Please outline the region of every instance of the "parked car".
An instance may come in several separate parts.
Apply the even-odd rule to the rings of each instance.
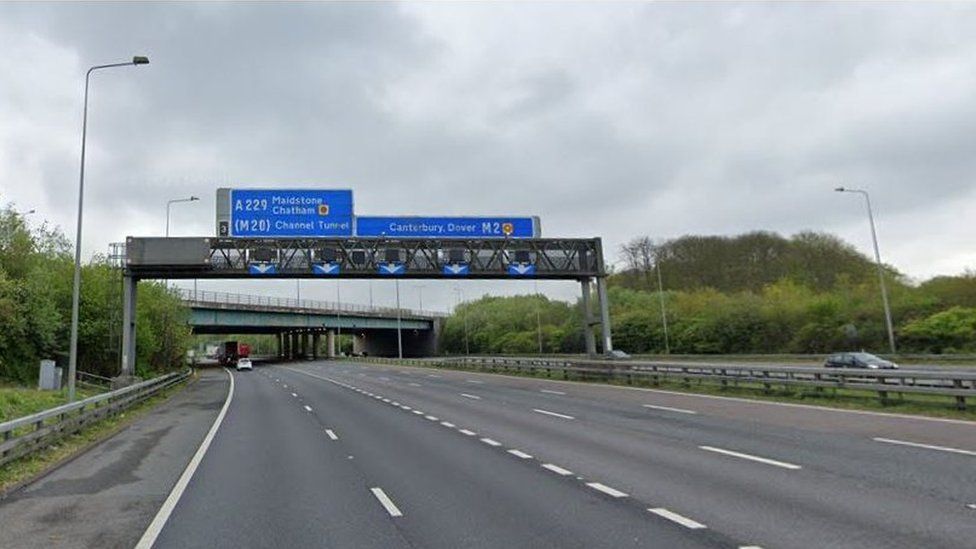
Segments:
[[[824,367],[831,368],[851,368],[874,369],[898,369],[897,364],[869,353],[860,352],[834,354],[827,357],[824,363]]]
[[[251,360],[248,358],[241,358],[237,360],[236,367],[237,371],[246,370],[251,370],[253,369]]]

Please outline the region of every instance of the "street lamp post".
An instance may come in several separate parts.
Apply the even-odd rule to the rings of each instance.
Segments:
[[[470,354],[469,350],[468,329],[468,325],[466,311],[466,309],[462,311],[462,317],[464,340],[465,352],[466,356]],[[455,290],[457,297],[458,304],[455,308],[463,304],[464,298],[463,291],[460,287],[460,285],[456,285]]]
[[[194,195],[187,198],[175,199],[167,201],[166,214],[166,223],[165,236],[168,238],[170,234],[170,216],[172,203],[181,203],[197,201],[200,199]],[[197,280],[194,278],[194,287],[193,298],[196,299],[197,292],[197,288],[196,286]],[[169,285],[169,281],[167,281],[167,288]]]
[[[396,298],[397,320],[397,331],[398,353],[398,358],[403,359],[402,335],[401,322],[401,309],[399,285],[399,279],[395,279]]]
[[[83,127],[81,151],[76,238],[72,300],[72,313],[69,358],[68,401],[73,402],[75,398],[75,380],[77,368],[77,350],[80,294],[81,272],[81,250],[84,186],[85,160],[87,129],[87,112],[90,78],[93,71],[111,68],[143,65],[149,63],[149,58],[142,56],[136,56],[129,62],[91,66],[86,73],[83,115]]]
[[[660,250],[655,255],[659,295],[665,348],[665,354],[670,355],[669,337],[666,310],[665,307],[665,300],[663,290],[663,285],[661,271]]]
[[[534,284],[534,290],[536,301],[536,306],[535,308],[537,324],[537,333],[538,351],[541,356],[543,353],[543,339],[541,323],[541,315],[540,311],[541,305],[541,296],[538,290],[538,284],[537,280],[533,280]]]
[[[166,220],[166,227],[165,236],[169,238],[170,230],[170,218],[171,208],[172,204],[177,203],[181,203],[197,201],[200,199],[195,196],[191,196],[187,198],[174,199],[167,201]]]
[[[419,309],[422,313],[424,309],[423,306],[423,289],[427,286],[425,285],[421,284],[416,286],[418,290],[419,298]]]
[[[838,187],[834,191],[860,194],[864,197],[868,215],[880,286],[890,348],[892,354],[896,353],[896,345],[890,308],[884,274],[883,266],[880,254],[870,197],[867,191],[859,189],[851,189],[843,187]]]

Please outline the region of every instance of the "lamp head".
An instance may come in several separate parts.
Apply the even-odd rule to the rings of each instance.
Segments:
[[[189,200],[192,201],[198,201],[199,199],[198,197],[194,196],[190,196]]]
[[[133,65],[142,65],[149,64],[149,58],[145,56],[134,56],[132,62]]]
[[[843,187],[838,187],[834,189],[837,192],[844,192],[846,189]]]

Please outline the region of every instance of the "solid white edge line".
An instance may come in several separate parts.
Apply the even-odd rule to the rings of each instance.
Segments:
[[[573,475],[572,471],[565,469],[553,464],[545,463],[540,466],[546,469],[562,476]]]
[[[332,440],[338,440],[338,437],[333,430],[329,429],[326,429],[326,433],[328,437]]]
[[[739,549],[763,549],[761,546],[751,545],[747,546],[740,546]]]
[[[800,465],[784,462],[762,457],[724,449],[710,446],[699,446],[700,449],[739,458],[766,464],[792,470],[798,470],[802,468]]]
[[[972,456],[976,456],[976,451],[967,450],[955,448],[925,444],[878,437],[873,438],[873,440],[878,442],[927,449],[959,454]]]
[[[691,410],[679,408],[664,406],[645,404],[641,405],[646,408],[658,410],[674,412],[688,414],[697,414],[698,412]]]
[[[402,512],[397,507],[381,488],[375,487],[369,489],[381,504],[391,517],[399,517],[403,516]]]
[[[224,368],[230,380],[230,386],[223,406],[203,440],[159,510],[136,545],[135,549],[150,549],[154,544],[176,506],[202,460],[222,423],[233,397],[235,385],[234,377],[228,368]]]
[[[576,419],[572,416],[567,415],[549,411],[540,409],[533,409],[533,411],[542,414],[561,418],[566,419],[573,420]]]
[[[517,449],[511,449],[507,452],[513,455],[522,459],[529,459],[533,457],[532,455],[528,454]]]
[[[628,494],[608,486],[602,484],[597,482],[593,482],[585,484],[589,487],[606,494],[616,498],[628,497]]]
[[[648,508],[647,510],[652,513],[691,529],[703,529],[707,527],[705,525],[664,508]]]
[[[566,395],[566,393],[564,392],[552,390],[542,389],[539,392],[544,393],[558,395]]]

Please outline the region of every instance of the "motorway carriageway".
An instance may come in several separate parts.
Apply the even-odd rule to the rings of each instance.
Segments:
[[[431,369],[320,361],[262,366],[251,372],[232,372],[234,388],[222,418],[143,537],[143,546],[172,547],[757,547],[776,548],[843,547],[976,547],[976,423],[824,409],[726,398]]]

